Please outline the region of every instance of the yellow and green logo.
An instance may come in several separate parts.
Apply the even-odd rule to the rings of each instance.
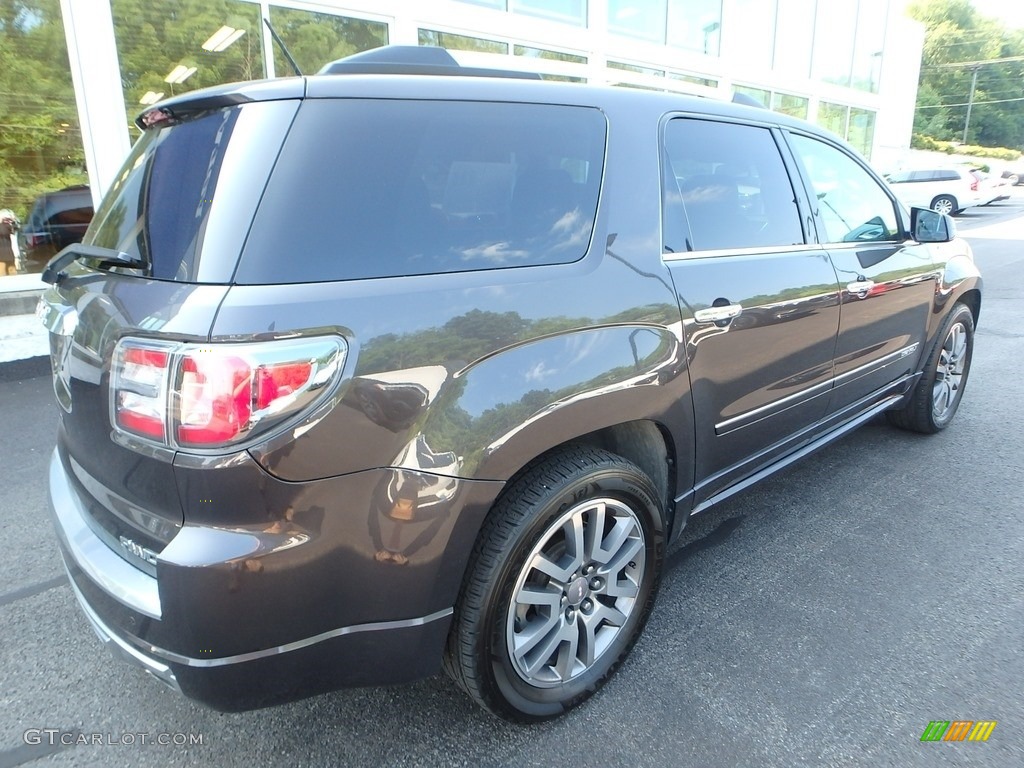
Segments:
[[[973,741],[987,741],[998,722],[996,721],[931,721],[925,729],[920,739],[923,742],[946,741],[952,742]]]

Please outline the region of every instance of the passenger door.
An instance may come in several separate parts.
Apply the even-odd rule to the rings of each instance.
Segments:
[[[835,357],[835,386],[829,413],[836,414],[849,409],[850,415],[894,392],[918,367],[929,314],[935,295],[937,272],[928,247],[909,241],[902,229],[895,203],[880,181],[854,157],[836,145],[812,136],[790,133],[789,140],[816,202],[814,215],[820,241],[826,244],[839,279],[842,302],[840,328]]]
[[[801,183],[794,184],[779,146],[782,136],[767,126],[681,117],[666,121],[663,131],[663,251],[678,294],[685,332],[696,423],[695,507],[808,440],[817,422],[824,417],[832,381],[832,360],[839,323],[839,299],[836,275],[824,248],[807,244],[804,223],[809,227],[809,209]]]

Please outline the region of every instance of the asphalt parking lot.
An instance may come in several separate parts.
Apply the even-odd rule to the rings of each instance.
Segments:
[[[1024,765],[1024,440],[1019,406],[1024,397],[1024,193],[1015,191],[1013,199],[960,215],[958,225],[972,243],[986,282],[972,375],[955,425],[931,438],[897,432],[880,419],[694,521],[669,557],[660,598],[645,634],[615,680],[583,708],[556,722],[530,727],[508,725],[477,710],[442,676],[403,688],[348,690],[269,710],[227,715],[205,710],[109,657],[95,640],[63,576],[46,507],[44,470],[54,442],[55,416],[47,370],[37,362],[0,366],[0,629],[0,768],[18,766],[491,765],[684,766],[1017,766]],[[986,743],[921,743],[921,734],[933,720],[985,720],[998,722]]]

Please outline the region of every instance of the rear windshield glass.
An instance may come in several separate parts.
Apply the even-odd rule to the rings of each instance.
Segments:
[[[284,101],[253,104],[211,111],[176,124],[146,131],[135,146],[93,220],[86,242],[128,253],[142,259],[147,277],[192,282],[230,282],[244,238],[273,163],[298,103]]]
[[[238,283],[314,282],[475,270],[572,262],[585,255],[592,235],[605,148],[605,119],[597,109],[554,105],[348,99],[304,102],[286,141],[255,220],[236,278]]]

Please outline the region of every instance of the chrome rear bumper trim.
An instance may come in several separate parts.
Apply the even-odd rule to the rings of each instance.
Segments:
[[[86,512],[70,485],[61,459],[55,448],[51,458],[49,470],[49,488],[51,508],[56,519],[56,529],[63,542],[67,554],[89,579],[119,602],[137,612],[156,619],[161,619],[161,603],[156,579],[133,566],[110,549],[89,527],[85,520]]]
[[[93,630],[106,647],[115,655],[140,666],[147,672],[176,691],[180,693],[180,688],[173,672],[169,666],[147,656],[134,646],[111,630],[93,610],[75,583],[69,571],[68,578],[72,589]]]

